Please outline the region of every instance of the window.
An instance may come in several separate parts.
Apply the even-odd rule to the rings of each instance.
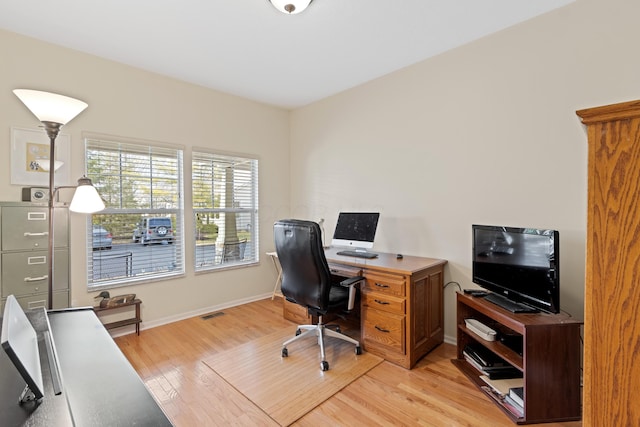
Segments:
[[[195,271],[209,270],[256,263],[258,258],[258,160],[245,157],[201,152],[194,152],[192,162],[192,187],[195,243]]]
[[[141,281],[175,276],[184,274],[183,192],[182,165],[183,152],[180,147],[160,145],[102,137],[85,137],[85,147],[87,174],[104,200],[106,209],[100,213],[92,215],[87,225],[88,287],[92,290],[126,285]]]

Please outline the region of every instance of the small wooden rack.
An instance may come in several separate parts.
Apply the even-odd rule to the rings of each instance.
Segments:
[[[94,307],[93,309],[98,316],[102,312],[118,309],[129,306],[135,306],[135,317],[131,318],[104,324],[104,327],[108,330],[112,329],[126,326],[135,324],[136,332],[138,336],[140,333],[140,326],[141,320],[140,309],[141,299],[135,299],[130,301],[116,306],[108,307]]]

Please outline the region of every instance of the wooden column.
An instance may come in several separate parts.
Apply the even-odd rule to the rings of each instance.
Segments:
[[[588,211],[585,300],[583,419],[585,426],[623,426],[640,425],[640,281],[640,101],[635,101],[577,111],[588,131]]]

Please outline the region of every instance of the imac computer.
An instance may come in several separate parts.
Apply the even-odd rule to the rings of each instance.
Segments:
[[[338,255],[343,255],[367,258],[374,258],[378,255],[366,250],[372,248],[379,218],[380,213],[346,212],[341,212],[339,215],[332,241],[332,246],[345,247],[344,251],[337,252]]]

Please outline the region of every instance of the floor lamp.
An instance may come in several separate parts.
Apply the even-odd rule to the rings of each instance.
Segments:
[[[50,141],[49,167],[48,210],[48,309],[53,309],[53,288],[54,278],[53,274],[54,256],[54,201],[57,190],[54,185],[55,163],[55,140],[61,127],[69,122],[84,110],[88,106],[85,102],[65,96],[47,92],[25,89],[15,89],[13,92],[38,119],[43,124]],[[89,178],[83,177],[78,180],[78,184],[69,208],[72,212],[93,213],[104,209],[104,204]]]

